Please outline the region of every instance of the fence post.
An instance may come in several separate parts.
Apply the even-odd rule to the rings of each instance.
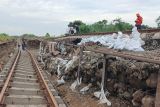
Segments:
[[[78,79],[80,82],[81,72],[81,63],[83,55],[83,50],[84,48],[80,46],[79,49],[80,47],[80,52],[79,56],[80,54],[79,60],[78,73],[77,72]]]
[[[106,57],[108,55],[104,54],[104,55],[103,59],[104,58],[103,62],[103,66],[102,79],[102,83],[104,91],[106,90],[106,85],[107,81],[106,77],[107,79],[107,70],[106,72],[107,66],[106,67],[107,62]]]

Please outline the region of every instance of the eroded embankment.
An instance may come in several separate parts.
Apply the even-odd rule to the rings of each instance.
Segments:
[[[98,100],[93,99],[93,92],[101,90],[101,81],[102,77],[103,67],[104,56],[101,54],[88,51],[83,51],[83,55],[81,56],[81,52],[79,48],[75,46],[66,46],[64,42],[58,42],[58,44],[54,42],[53,45],[50,43],[46,46],[41,47],[41,53],[39,57],[38,55],[38,60],[44,64],[44,69],[46,69],[53,77],[58,77],[58,81],[54,78],[53,79],[57,85],[59,91],[62,92],[62,96],[66,102],[69,106],[74,107],[73,105],[77,104],[76,106],[81,104],[84,100],[83,101],[79,100],[79,102],[74,100],[76,96],[80,99],[84,99],[89,102],[92,100],[94,105],[93,107],[97,107],[98,102],[93,102]],[[106,59],[107,63],[106,65],[107,76],[105,80],[106,82],[106,88],[110,94],[107,98],[112,102],[112,106],[115,107],[119,106],[120,107],[128,107],[137,106],[150,107],[154,107],[156,91],[157,81],[157,76],[159,68],[159,65],[144,62],[140,62],[135,60],[131,60],[124,58],[117,57],[110,55]],[[146,45],[143,46],[146,51],[142,52],[120,51],[126,53],[133,53],[139,56],[144,56],[150,58],[159,57],[159,48],[158,44],[159,39],[151,38],[144,38]],[[77,71],[80,71],[82,78],[82,84],[78,87],[74,87],[70,87],[77,78]],[[82,93],[86,95],[79,94],[81,89],[86,86],[88,86],[86,91]],[[73,92],[73,88],[77,91],[76,95],[70,94]],[[91,106],[91,104],[83,103],[86,106]],[[98,46],[94,46],[92,43],[92,48]],[[158,43],[155,45],[154,40]],[[82,56],[81,60],[78,59]],[[79,68],[80,62],[81,64]]]
[[[16,46],[16,42],[14,41],[10,42],[8,42],[1,44],[0,45],[0,68],[3,68],[3,65],[6,64],[6,63],[13,54],[14,53],[14,49]]]
[[[150,104],[154,103],[155,93],[156,93],[157,75],[159,69],[159,65],[143,62],[139,62],[134,60],[130,60],[117,57],[110,56],[106,59],[108,62],[106,66],[107,68],[107,77],[105,81],[106,81],[107,85],[106,87],[110,93],[110,96],[117,97],[124,100],[125,101],[130,102],[128,105],[132,106],[132,104],[137,106],[141,106],[143,101],[143,104],[146,104],[145,100],[149,101],[146,99],[150,99],[152,100],[148,103]],[[56,76],[61,77],[63,76],[65,81],[68,82],[73,82],[76,78],[76,74],[78,70],[79,62],[79,56],[78,52],[79,50],[75,48],[69,48],[68,47],[66,55],[62,55],[52,56],[52,54],[45,54],[42,59],[44,60],[44,69],[46,69],[53,75],[58,75]],[[81,72],[83,86],[88,86],[86,85],[91,84],[90,89],[88,90],[92,90],[92,94],[95,90],[96,91],[100,90],[100,86],[103,69],[103,63],[102,63],[104,58],[102,54],[95,53],[93,52],[85,51],[84,50],[83,55],[81,62],[81,68],[80,72]],[[152,56],[152,53],[138,53],[143,56],[144,55],[149,57]],[[90,92],[91,91],[86,91],[86,93]],[[113,102],[111,103],[114,103],[114,99]],[[82,86],[81,89],[83,88]],[[96,90],[95,89],[96,86]]]

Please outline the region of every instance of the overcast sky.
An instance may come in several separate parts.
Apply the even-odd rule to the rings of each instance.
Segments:
[[[155,20],[159,15],[160,17],[160,0],[0,0],[0,32],[4,32],[13,35],[19,35],[25,33],[32,33],[38,35],[44,35],[48,32],[52,35],[59,35],[65,33],[67,29],[67,24],[71,21],[77,20],[81,20],[86,23],[93,23],[100,20],[105,19],[109,20],[110,21],[120,16],[123,20],[133,24],[136,18],[135,14],[140,13],[145,21],[143,23],[148,25],[151,26],[156,26]]]

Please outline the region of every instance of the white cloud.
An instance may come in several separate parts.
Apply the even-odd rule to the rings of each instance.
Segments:
[[[155,21],[155,20],[160,14],[159,10],[160,8],[159,6],[160,2],[159,0],[125,0],[114,1],[108,0],[0,0],[0,16],[3,20],[0,20],[1,25],[0,26],[0,32],[4,32],[13,34],[17,34],[27,32],[32,32],[37,34],[41,34],[41,35],[47,32],[49,32],[53,34],[60,34],[64,33],[67,27],[68,26],[66,26],[69,21],[77,20],[81,20],[87,23],[91,23],[104,19],[112,20],[115,18],[120,17],[124,20],[133,24],[136,17],[135,15],[137,12],[141,13],[144,19],[144,24],[147,24],[151,26],[156,26]],[[45,25],[45,29],[41,29],[44,27]],[[58,26],[59,28],[56,27]]]

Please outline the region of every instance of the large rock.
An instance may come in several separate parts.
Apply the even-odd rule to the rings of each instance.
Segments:
[[[160,39],[160,33],[155,33],[153,37],[151,38],[154,39]]]
[[[66,64],[65,73],[66,74],[71,71],[77,67],[78,67],[79,63],[79,57],[77,56],[73,56],[72,60],[71,60]]]
[[[144,94],[145,95],[143,91],[139,90],[135,91],[137,92],[134,92],[132,96],[133,96],[133,98],[132,102],[133,106],[137,107],[141,106],[142,102],[141,103],[143,96],[144,98]]]
[[[147,86],[151,88],[156,88],[157,87],[157,83],[158,77],[157,73],[152,73],[146,81]]]
[[[155,97],[147,95],[144,97],[143,96],[142,103],[142,107],[154,107],[155,103]]]

